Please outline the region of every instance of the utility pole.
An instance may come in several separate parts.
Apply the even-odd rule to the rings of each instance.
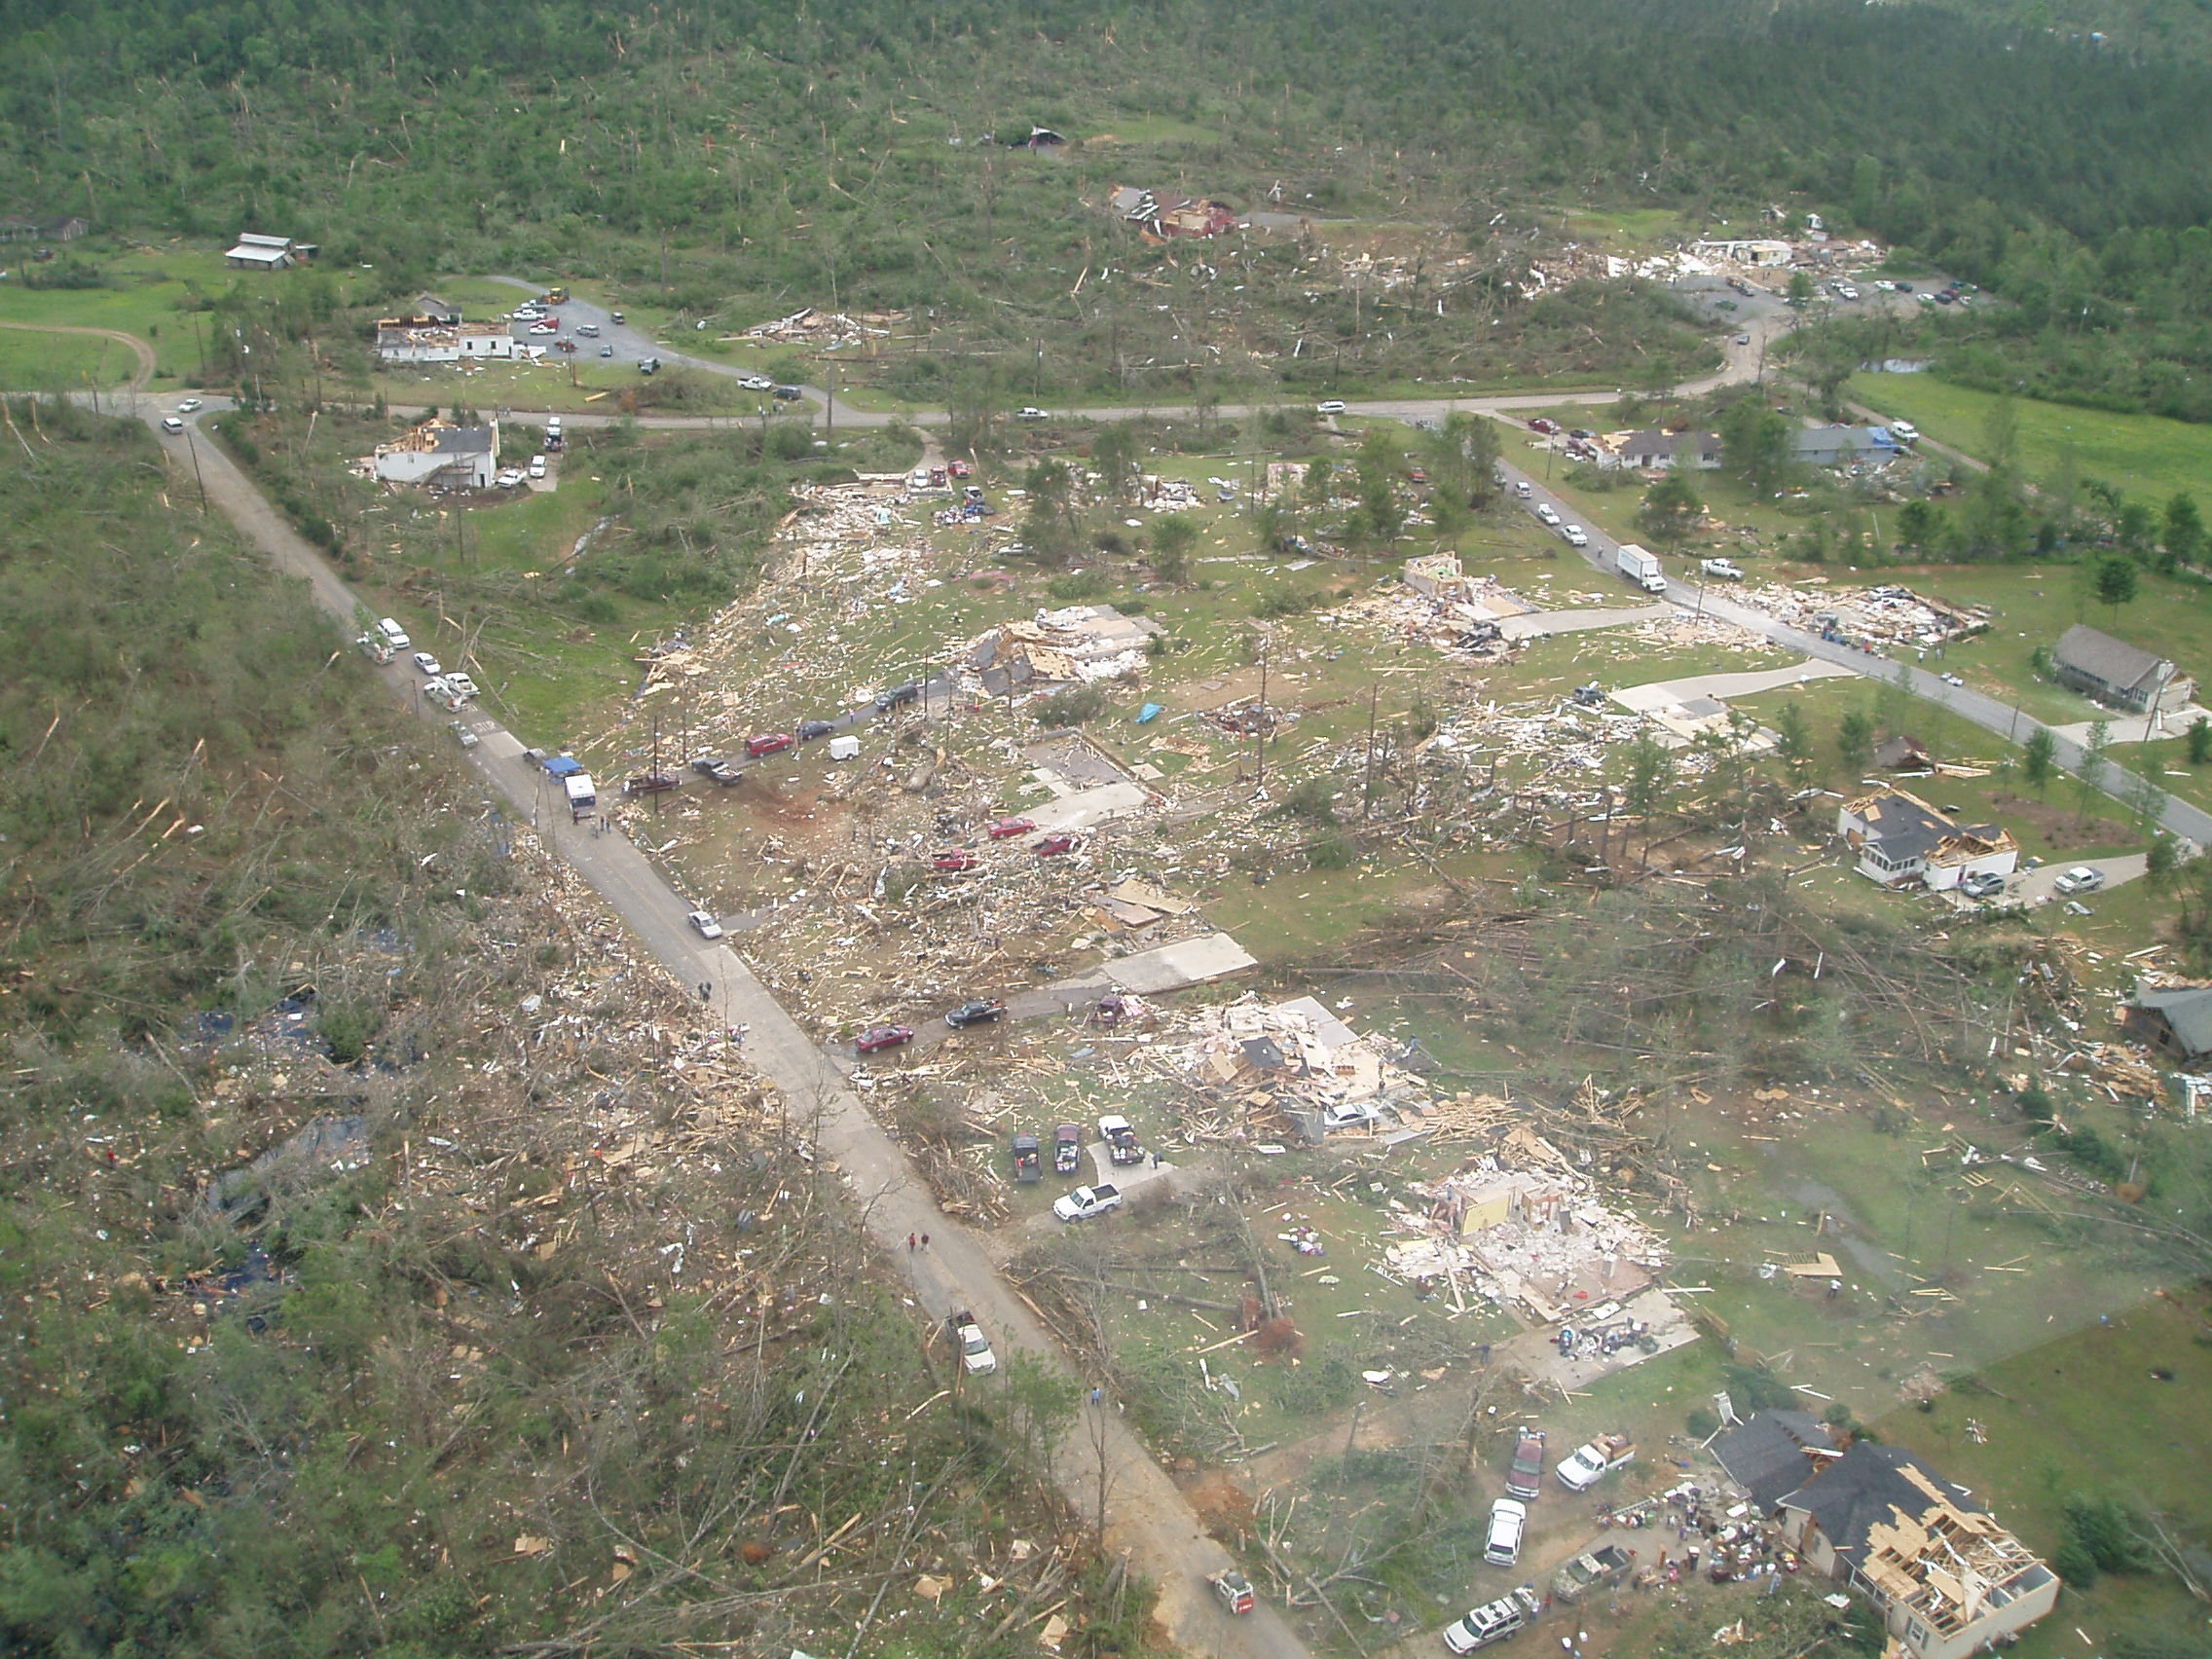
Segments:
[[[1257,766],[1255,793],[1264,791],[1268,715],[1267,711],[1269,641],[1263,636],[1261,647],[1261,684],[1259,701],[1255,713],[1256,755]]]
[[[1379,682],[1371,682],[1370,715],[1367,735],[1365,780],[1361,814],[1363,821],[1371,816],[1375,775],[1375,749],[1377,722],[1377,708],[1379,696]]]
[[[193,430],[188,427],[186,434],[188,450],[194,461],[195,473],[199,491],[201,510],[204,516],[207,506],[201,461],[197,451],[196,436]]]
[[[652,730],[652,756],[651,766],[652,782],[657,786],[661,774],[660,765],[660,725],[656,715]],[[656,787],[653,793],[656,818],[663,810],[662,792]]]

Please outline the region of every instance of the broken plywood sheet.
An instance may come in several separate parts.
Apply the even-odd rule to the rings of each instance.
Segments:
[[[1131,876],[1107,891],[1107,897],[1124,903],[1138,906],[1166,915],[1181,915],[1191,913],[1197,906],[1189,902],[1172,896],[1155,884]]]
[[[1228,934],[1216,932],[1108,962],[1101,967],[1103,976],[1121,989],[1146,994],[1155,994],[1215,979],[1255,968],[1258,962]]]

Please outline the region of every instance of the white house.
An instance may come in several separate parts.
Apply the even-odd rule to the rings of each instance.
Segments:
[[[1767,268],[1788,266],[1791,259],[1791,246],[1788,241],[1771,240],[1701,240],[1693,244],[1693,252],[1701,255],[1730,260],[1747,266]]]
[[[376,477],[388,482],[480,489],[492,487],[498,471],[498,434],[497,423],[482,426],[461,427],[433,419],[391,444],[379,447],[372,461]]]
[[[1857,854],[1860,872],[1885,886],[1898,887],[1919,879],[1931,891],[1947,891],[1973,874],[2009,875],[2017,867],[2018,846],[2007,830],[1996,825],[1963,826],[1910,793],[1887,787],[1846,802],[1839,810],[1837,831]]]
[[[510,360],[524,355],[506,323],[462,323],[447,325],[413,317],[379,320],[375,347],[380,360],[388,363],[435,363],[476,359]]]

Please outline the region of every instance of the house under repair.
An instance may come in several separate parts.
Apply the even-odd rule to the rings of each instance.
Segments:
[[[376,477],[387,482],[479,489],[492,487],[498,471],[498,430],[497,423],[479,426],[459,426],[433,418],[390,445],[379,446],[370,464]]]
[[[1911,1659],[1965,1659],[2036,1622],[2053,1609],[2061,1580],[1995,1519],[1975,1508],[1967,1494],[1903,1450],[1861,1441],[1781,1500],[1784,1538],[1815,1567],[1865,1594],[1883,1615],[1888,1631]]]
[[[1849,801],[1838,810],[1837,831],[1857,855],[1859,871],[1884,886],[1899,887],[1919,879],[1931,891],[1949,891],[1970,875],[2010,875],[2018,864],[2018,846],[2008,830],[1997,825],[1963,826],[1909,792],[1885,787]]]

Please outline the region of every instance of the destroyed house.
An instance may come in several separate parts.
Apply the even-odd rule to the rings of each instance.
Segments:
[[[1239,228],[1236,212],[1223,202],[1171,194],[1156,195],[1153,191],[1134,187],[1115,187],[1108,196],[1114,215],[1149,236],[1161,240],[1215,237]]]
[[[2165,1057],[2183,1067],[2192,1067],[2212,1058],[2212,986],[2155,987],[2145,984],[2125,1006],[2123,1017],[2127,1031]]]
[[[1926,771],[1934,769],[1932,754],[1918,738],[1907,734],[1890,736],[1877,745],[1872,753],[1875,766],[1886,771]]]
[[[1007,696],[1027,688],[1111,679],[1137,671],[1144,662],[1148,640],[1163,631],[1154,618],[1125,616],[1112,606],[1079,607],[1039,613],[1033,621],[1005,623],[979,638],[970,648],[969,659],[988,695]]]
[[[1788,1410],[1756,1412],[1747,1422],[1714,1440],[1711,1448],[1732,1480],[1746,1492],[1759,1517],[1771,1516],[1785,1497],[1799,1488],[1826,1461],[1839,1456],[1828,1427],[1807,1413]]]
[[[1781,1500],[1783,1536],[1810,1565],[1861,1592],[1880,1610],[1890,1635],[1912,1659],[1963,1659],[2025,1628],[2054,1608],[2060,1581],[2036,1556],[1958,1489],[1903,1450],[1861,1441]]]
[[[489,488],[498,471],[498,425],[461,427],[434,419],[374,453],[373,469],[378,478],[387,482],[434,485],[457,488]]]
[[[2053,653],[2053,676],[2063,684],[2096,700],[2132,713],[2150,715],[2185,707],[2195,691],[2193,680],[2180,676],[2175,663],[2087,626],[2075,624],[2062,635]]]
[[[1918,880],[1934,892],[1953,889],[1969,876],[1983,874],[2010,875],[2017,866],[2018,845],[2003,827],[1992,825],[1963,826],[1909,792],[1886,787],[1847,802],[1839,809],[1837,832],[1858,856],[1859,872],[1885,886],[1898,887]]]

